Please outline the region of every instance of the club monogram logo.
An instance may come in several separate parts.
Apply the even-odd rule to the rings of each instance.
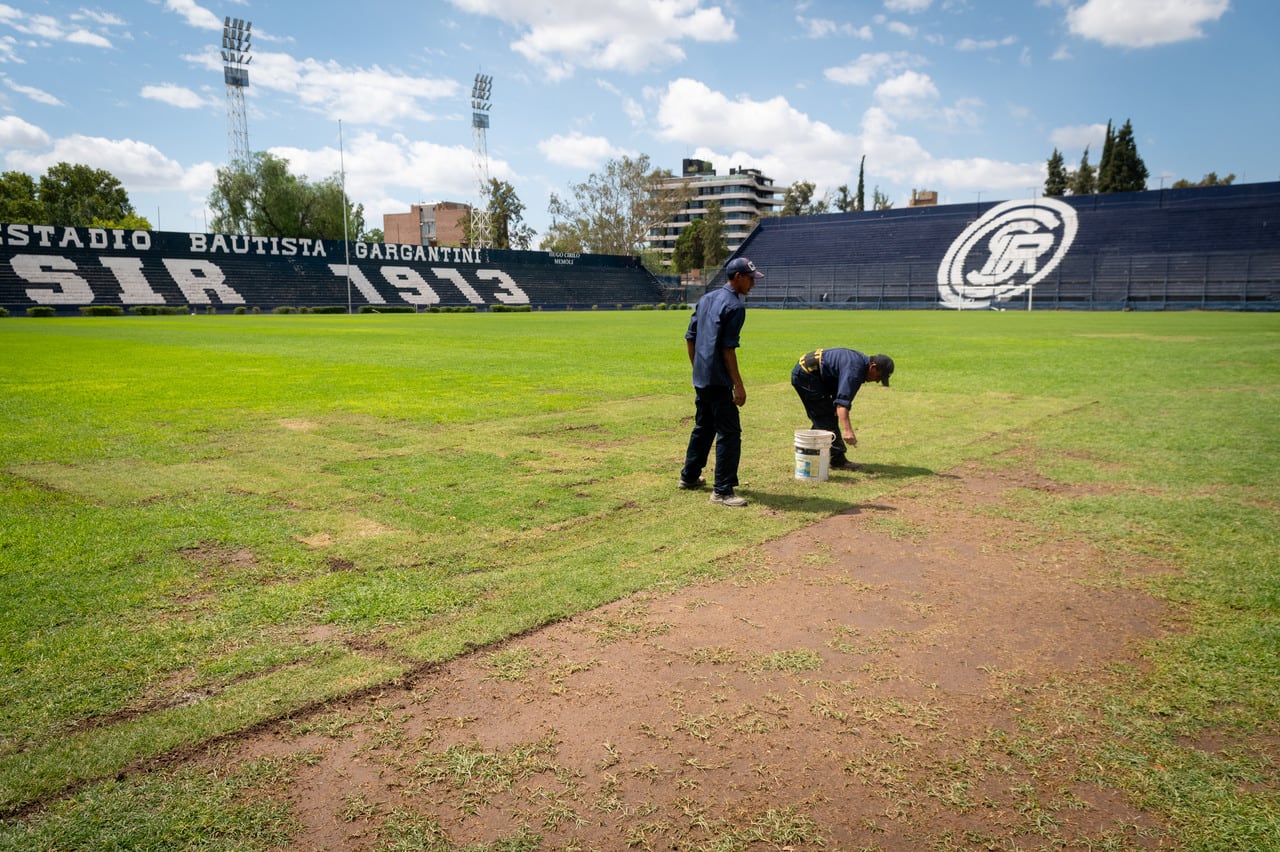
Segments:
[[[938,285],[941,302],[948,307],[978,309],[990,307],[994,302],[1004,302],[1027,291],[1051,273],[1064,258],[1075,238],[1078,226],[1077,214],[1071,206],[1052,198],[1042,198],[1028,201],[1014,200],[995,206],[974,222],[951,244],[938,270]]]

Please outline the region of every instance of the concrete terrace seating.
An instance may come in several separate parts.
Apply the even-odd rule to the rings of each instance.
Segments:
[[[1033,289],[1034,305],[1046,308],[1200,308],[1280,310],[1280,183],[1270,183],[1059,198],[1076,212],[1078,231],[1061,263]],[[972,203],[936,207],[763,219],[736,254],[750,257],[766,274],[749,296],[753,305],[767,307],[939,308],[939,267],[967,228],[1003,202]],[[986,233],[977,248],[989,255]],[[710,282],[714,286],[723,282],[722,272]]]
[[[551,254],[543,252],[410,247],[318,241],[282,241],[239,236],[0,225],[0,306],[17,315],[39,305],[71,314],[86,306],[117,305],[126,308],[155,305],[217,311],[340,306],[363,307],[474,307],[481,310],[503,305],[553,309],[654,305],[663,298],[659,282],[633,257]]]

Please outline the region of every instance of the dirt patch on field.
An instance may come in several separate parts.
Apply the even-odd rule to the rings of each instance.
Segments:
[[[1162,828],[1097,778],[1086,758],[1099,721],[1079,685],[1105,682],[1138,663],[1136,648],[1161,630],[1167,616],[1161,604],[1124,581],[1160,567],[1101,552],[1085,541],[1060,539],[1003,511],[1016,489],[1061,493],[1064,486],[1024,472],[965,469],[898,491],[879,505],[858,507],[739,557],[724,579],[666,593],[635,596],[459,660],[380,694],[327,708],[221,748],[218,760],[234,763],[265,757],[290,763],[293,781],[283,792],[300,824],[297,849],[865,849],[1157,848]]]

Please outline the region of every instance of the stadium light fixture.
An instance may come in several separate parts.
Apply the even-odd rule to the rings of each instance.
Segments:
[[[231,161],[249,161],[249,145],[244,103],[244,89],[249,86],[249,72],[248,67],[252,60],[252,23],[243,19],[225,16],[220,53],[224,64],[224,80],[227,92],[227,106],[229,153]]]
[[[471,106],[473,111],[472,124],[475,147],[474,164],[479,190],[478,200],[471,210],[471,246],[489,249],[492,245],[492,216],[488,208],[489,174],[489,162],[487,148],[487,130],[490,126],[491,99],[493,79],[492,75],[476,74],[471,95]]]

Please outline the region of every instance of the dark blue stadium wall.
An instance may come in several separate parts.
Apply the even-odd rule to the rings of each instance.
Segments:
[[[446,248],[238,236],[0,224],[0,306],[17,315],[32,307],[49,306],[61,313],[74,313],[89,305],[190,307],[198,311],[349,306],[357,312],[363,307],[411,306],[423,311],[433,307],[472,306],[481,310],[500,305],[555,309],[655,304],[662,297],[659,285],[637,258],[599,255]]]
[[[1257,184],[940,206],[762,220],[737,253],[751,258],[766,275],[750,294],[751,305],[763,307],[1105,309],[1191,309],[1280,310],[1280,183]],[[723,282],[722,272],[711,284]]]

